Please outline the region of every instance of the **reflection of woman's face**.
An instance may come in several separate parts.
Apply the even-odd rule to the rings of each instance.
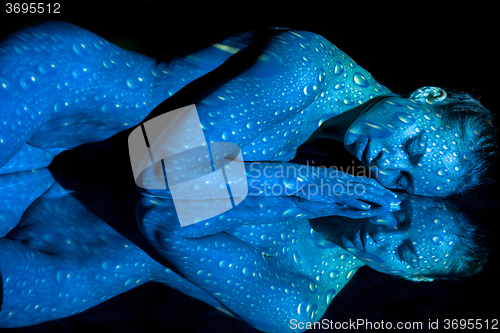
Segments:
[[[457,185],[457,180],[460,176],[460,166],[457,145],[460,135],[457,131],[444,127],[441,115],[436,113],[426,106],[409,99],[399,98],[388,98],[360,117],[350,126],[344,140],[344,144],[349,152],[356,157],[367,167],[377,167],[371,171],[373,176],[385,187],[403,189],[410,193],[428,196],[445,196],[452,192]]]
[[[370,223],[361,224],[354,228],[347,230],[342,236],[343,246],[351,253],[373,269],[385,273],[409,276],[416,276],[436,271],[442,272],[447,270],[452,260],[451,251],[455,245],[456,237],[450,231],[453,227],[453,221],[451,216],[444,206],[435,205],[423,208],[416,199],[410,197],[403,201],[401,210],[387,214],[381,217],[369,218]]]

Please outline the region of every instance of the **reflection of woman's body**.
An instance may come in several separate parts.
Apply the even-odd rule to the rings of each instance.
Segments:
[[[445,204],[421,197],[406,197],[399,212],[388,212],[371,218],[355,220],[332,217],[307,220],[331,214],[331,206],[301,199],[293,200],[302,208],[298,208],[287,198],[251,198],[219,217],[185,227],[167,221],[164,216],[173,216],[173,201],[143,198],[138,209],[139,225],[151,244],[189,280],[206,291],[238,316],[261,330],[278,332],[304,330],[308,324],[319,320],[330,303],[361,266],[366,265],[378,271],[414,281],[431,281],[435,278],[465,276],[476,273],[486,257],[479,250],[472,256],[467,255],[471,249],[463,239],[471,238],[476,231],[464,220],[458,220]]]
[[[24,326],[75,314],[148,281],[161,282],[239,318],[264,331],[304,331],[306,324],[320,319],[328,306],[357,270],[365,264],[382,272],[400,275],[413,280],[430,280],[429,275],[448,274],[451,267],[463,258],[456,254],[463,250],[453,223],[448,224],[451,215],[444,207],[418,197],[406,199],[401,207],[404,214],[387,213],[372,220],[343,221],[330,230],[331,220],[324,224],[313,223],[314,231],[307,219],[331,214],[333,206],[300,200],[295,203],[287,198],[249,198],[232,210],[210,221],[180,228],[172,201],[144,197],[137,207],[138,223],[146,238],[174,267],[174,271],[167,269],[147,255],[138,246],[119,234],[88,209],[96,198],[112,198],[120,202],[124,197],[100,189],[98,194],[91,191],[69,192],[56,183],[24,212],[20,223],[0,241],[3,255],[0,261],[4,294],[0,318],[0,327]],[[24,179],[51,186],[53,180],[47,172],[26,174]],[[9,188],[11,194],[21,195],[28,190],[20,184]],[[87,208],[73,196],[92,197]],[[427,206],[425,218],[421,218],[421,206]],[[368,214],[372,213],[353,210],[353,213]]]
[[[350,117],[348,111],[377,96],[394,94],[373,80],[372,76],[325,39],[312,33],[278,30],[270,32],[258,59],[249,69],[216,88],[196,104],[207,141],[230,141],[242,147],[244,161],[291,161],[297,149],[326,119],[340,119],[336,139],[345,142],[347,149],[367,165],[393,169],[384,173],[380,180],[384,186],[405,188],[409,192],[427,195],[447,195],[457,190],[462,171],[460,159],[452,155],[458,148],[451,144],[449,153],[433,147],[452,137],[456,127],[448,131],[427,105],[436,93],[426,90],[413,100],[400,99],[383,105],[387,116],[397,115],[399,128],[371,133],[379,124]],[[36,147],[52,153],[87,142],[99,141],[139,123],[161,102],[190,82],[215,69],[234,54],[239,57],[255,36],[238,35],[181,59],[155,65],[154,60],[135,53],[125,51],[80,28],[60,23],[48,23],[13,35],[2,44],[0,82],[3,121],[0,165],[12,158],[11,164],[21,166],[35,153],[42,154]],[[435,149],[426,155],[424,164],[415,171],[403,162],[415,149],[419,155],[419,140],[411,147],[406,147],[410,138],[393,140],[385,148],[380,142],[388,135],[408,135],[424,130],[446,134],[426,137],[426,149]],[[388,193],[378,190],[376,185],[365,182],[366,193],[355,198],[385,205],[396,202]],[[442,185],[430,187],[420,179],[429,174],[435,177],[445,175],[443,179],[435,179]],[[348,202],[344,199],[335,201],[364,209],[361,202]],[[38,158],[41,164],[50,162],[51,156],[47,154]],[[357,131],[345,132],[358,119]],[[441,164],[445,161],[451,165],[443,172]],[[20,148],[22,154],[14,156]],[[341,113],[348,116],[337,118]]]

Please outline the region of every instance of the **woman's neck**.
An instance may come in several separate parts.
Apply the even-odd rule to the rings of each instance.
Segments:
[[[387,98],[393,96],[377,96],[366,102],[358,106],[340,114],[327,120],[315,131],[311,137],[312,138],[319,135],[322,137],[341,142],[344,142],[344,138],[349,128],[356,120],[375,106],[381,101]]]

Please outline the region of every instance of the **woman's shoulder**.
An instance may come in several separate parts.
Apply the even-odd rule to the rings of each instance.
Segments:
[[[325,75],[329,74],[337,79],[341,80],[359,71],[365,77],[370,75],[367,71],[363,69],[350,57],[324,37],[316,33],[308,31],[274,28],[274,33],[264,53],[264,56],[279,58],[281,63],[288,68],[293,68],[297,78],[301,79],[311,75],[316,79],[323,81]]]

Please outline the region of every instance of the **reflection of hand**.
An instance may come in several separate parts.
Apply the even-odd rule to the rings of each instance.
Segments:
[[[353,219],[361,219],[374,217],[383,214],[390,212],[387,208],[380,207],[376,207],[369,210],[361,210],[337,204],[331,204],[307,200],[299,197],[292,197],[292,201],[296,206],[307,214],[309,218],[314,218],[318,217],[331,216],[333,215],[347,217]]]
[[[328,203],[336,203],[348,206],[352,208],[364,210],[370,209],[371,205],[365,202],[374,203],[382,207],[389,208],[400,203],[395,194],[381,185],[373,179],[364,177],[360,177],[337,172],[335,177],[313,177],[309,180],[302,183],[297,186],[298,192],[294,195],[301,198],[313,201]]]

